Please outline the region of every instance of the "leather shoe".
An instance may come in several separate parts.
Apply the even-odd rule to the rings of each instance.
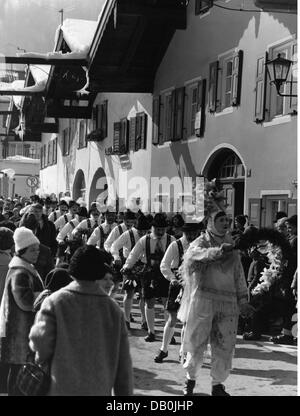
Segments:
[[[230,396],[230,394],[225,391],[225,389],[224,385],[220,384],[218,384],[212,387],[212,396]]]
[[[193,395],[193,391],[195,386],[195,380],[191,380],[187,379],[185,381],[185,385],[183,391],[183,395],[186,396],[191,396]]]
[[[163,362],[163,359],[167,357],[168,357],[168,352],[163,352],[165,351],[160,350],[158,354],[154,359],[155,362],[159,363]]]
[[[144,339],[146,342],[152,342],[156,340],[155,338],[155,334],[154,334],[150,332]]]

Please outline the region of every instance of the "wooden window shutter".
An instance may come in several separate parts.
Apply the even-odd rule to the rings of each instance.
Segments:
[[[146,148],[147,130],[147,115],[143,112],[141,113],[137,113],[136,118],[136,133],[135,150],[137,151],[140,149],[144,149]]]
[[[159,144],[159,134],[160,114],[160,96],[158,96],[153,98],[152,117],[152,143],[155,145]]]
[[[124,154],[127,152],[128,146],[128,120],[127,118],[123,118],[120,123],[121,125],[120,138],[119,145],[120,149],[120,153]]]
[[[243,58],[243,52],[244,51],[240,50],[234,55],[233,60],[233,64],[232,85],[232,106],[236,106],[240,105],[241,97],[242,74]]]
[[[98,119],[99,107],[97,104],[94,108],[93,106],[92,115],[92,130],[96,130],[98,126]]]
[[[117,153],[121,152],[120,151],[120,139],[121,127],[121,123],[119,122],[115,122],[113,125],[113,132],[114,130],[113,137],[113,151]]]
[[[198,117],[198,119],[196,119],[195,126],[195,135],[198,137],[203,137],[204,133],[205,125],[205,109],[206,87],[206,79],[204,79],[198,82],[197,93],[197,113],[196,117]]]
[[[171,103],[170,122],[170,128],[168,131],[167,141],[171,141],[174,140],[175,132],[175,118],[176,100],[176,90],[173,90],[171,94]]]
[[[287,94],[296,95],[297,95],[297,70],[294,68],[297,68],[297,44],[298,43],[294,42],[291,46],[291,60],[293,61],[288,78],[289,83],[286,85],[288,85]],[[286,97],[287,101],[287,113],[290,114],[297,114],[297,97]]]
[[[44,166],[43,165],[43,147],[41,147],[40,152],[40,166],[42,170]]]
[[[174,93],[174,113],[173,111],[174,117],[174,132],[171,138],[171,140],[175,141],[180,140],[183,138],[183,133],[184,111],[185,91],[185,87],[181,87],[181,88],[176,89]]]
[[[265,63],[268,59],[268,54],[266,51],[265,56],[258,58],[257,63],[256,77],[255,98],[255,103],[254,122],[259,123],[265,120],[266,106],[266,95],[267,77],[267,73]]]
[[[142,149],[146,149],[147,141],[147,114],[145,113],[144,112],[141,116],[142,121],[141,126],[141,147]]]
[[[209,79],[208,98],[208,102],[209,106],[208,107],[210,112],[213,113],[217,111],[218,104],[217,101],[217,96],[218,76],[219,63],[220,62],[216,61],[209,65]]]
[[[262,200],[258,198],[252,198],[254,199],[249,199],[249,208],[248,212],[249,220],[249,225],[254,225],[254,226],[259,228],[261,225],[261,216],[262,204]]]
[[[103,139],[106,138],[107,138],[108,133],[107,129],[108,123],[108,117],[107,113],[108,107],[108,102],[106,99],[101,105],[101,123],[100,127],[102,131],[103,135]]]
[[[136,128],[136,117],[131,117],[129,121],[129,150],[131,150],[135,151],[135,146]]]

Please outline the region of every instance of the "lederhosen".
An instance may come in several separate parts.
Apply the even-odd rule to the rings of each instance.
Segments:
[[[143,275],[141,285],[142,283],[142,294],[145,299],[168,297],[169,286],[169,282],[162,274],[160,270],[160,264],[163,257],[163,252],[160,258],[156,257],[155,253],[151,253],[150,244],[151,236],[147,234],[146,239],[146,262],[147,262]],[[165,251],[171,242],[171,236],[167,233],[167,238]],[[154,264],[152,263],[154,260]]]
[[[67,240],[69,254],[68,259],[70,260],[77,248],[81,247],[83,245],[83,241],[82,238],[78,238],[76,237],[69,240]],[[73,230],[77,227],[73,224],[73,220],[72,220],[68,223],[72,226]]]
[[[129,280],[127,276],[126,278],[125,276],[122,288],[123,290],[127,290],[134,289],[136,292],[138,289],[139,279],[137,273],[136,273],[139,266],[141,262],[139,260],[135,265],[132,270],[131,277]],[[131,243],[131,247],[130,251],[134,248],[135,244],[136,244],[134,234],[132,229],[130,229],[129,232],[130,239]],[[137,285],[135,286],[134,287],[133,282],[136,282]],[[143,263],[142,266],[143,268]]]
[[[179,308],[180,304],[180,303],[178,298],[180,293],[183,289],[181,284],[175,285],[170,284],[169,286],[169,290],[167,304],[167,308],[166,306],[167,311],[172,312],[177,312]],[[176,277],[176,274],[181,264],[182,264],[184,252],[183,247],[181,240],[176,240],[176,241],[178,249],[179,261],[177,269],[172,269],[172,271],[175,275]]]
[[[122,274],[120,273],[120,269],[114,267],[114,275],[113,279],[115,284],[122,282],[123,278]],[[121,268],[125,263],[125,259],[123,253],[123,249],[122,249],[120,250],[119,251],[119,256],[121,260],[122,264]],[[121,236],[123,233],[124,232],[122,226],[120,225],[118,225],[119,236]]]
[[[66,236],[64,240],[64,244],[60,244],[58,247],[58,257],[60,257],[64,256],[66,258],[63,260],[68,260],[70,259],[69,255],[70,254],[66,252],[71,250],[68,250],[69,246],[69,241]],[[74,230],[75,226],[72,221],[73,220],[69,221],[66,221],[66,219],[69,220],[68,219],[65,214],[64,217],[64,218],[67,224],[69,222],[72,226]]]

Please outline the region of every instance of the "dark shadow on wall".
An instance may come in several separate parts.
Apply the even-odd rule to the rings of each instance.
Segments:
[[[175,163],[178,172],[178,176],[182,179],[185,177],[190,177],[194,178],[200,174],[200,168],[197,169],[194,164],[191,155],[189,147],[186,143],[181,143],[178,142],[174,143],[170,143],[170,151]]]

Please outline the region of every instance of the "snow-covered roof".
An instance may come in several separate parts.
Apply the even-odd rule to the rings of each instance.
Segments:
[[[64,39],[72,52],[82,52],[86,57],[90,47],[97,28],[97,21],[84,20],[78,19],[66,19],[61,27],[63,34]]]
[[[51,67],[50,65],[30,65],[30,72],[31,72],[34,79],[37,84],[41,83],[48,79],[49,74]]]
[[[16,156],[12,156],[6,157],[6,160],[16,161],[23,162],[35,162],[33,163],[39,162],[39,159],[35,159],[19,155],[14,155]],[[2,171],[4,171],[3,169]]]

